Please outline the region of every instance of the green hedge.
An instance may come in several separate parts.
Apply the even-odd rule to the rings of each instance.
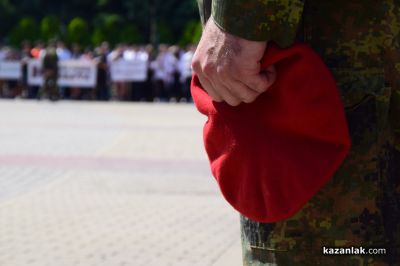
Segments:
[[[95,46],[104,41],[108,41],[112,45],[122,42],[132,44],[140,44],[145,42],[150,38],[146,38],[134,23],[128,22],[118,15],[114,14],[100,14],[90,23],[81,17],[74,17],[65,27],[58,17],[51,15],[42,18],[39,24],[33,17],[22,17],[11,31],[8,37],[9,43],[14,46],[19,46],[21,42],[27,40],[32,42],[39,40],[48,41],[52,39],[60,39],[70,44],[77,43],[83,46]],[[201,23],[195,19],[187,23],[181,36],[178,38],[174,34],[169,25],[164,21],[157,23],[157,34],[156,39],[158,43],[165,43],[170,44],[177,43],[181,45],[196,44],[199,40],[201,35],[202,29]]]

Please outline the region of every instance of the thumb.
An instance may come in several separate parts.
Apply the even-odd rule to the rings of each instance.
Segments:
[[[274,65],[273,65],[252,76],[248,81],[249,82],[244,82],[248,87],[260,93],[265,92],[268,88],[272,86],[276,79],[277,73]]]
[[[263,75],[266,79],[267,85],[267,89],[274,84],[275,80],[276,82],[277,74],[276,69],[274,65],[271,65],[261,72],[260,75]]]

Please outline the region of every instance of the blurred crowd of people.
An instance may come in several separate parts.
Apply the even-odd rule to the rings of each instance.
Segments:
[[[186,47],[172,46],[161,44],[157,47],[150,45],[139,45],[118,44],[112,50],[108,43],[104,42],[93,49],[84,49],[76,43],[69,47],[62,41],[52,41],[47,44],[40,42],[33,43],[25,42],[21,45],[21,49],[15,49],[0,45],[0,61],[21,61],[22,77],[18,80],[0,80],[0,98],[12,98],[19,97],[31,99],[46,97],[57,99],[74,99],[99,100],[144,101],[191,102],[190,88],[191,72],[190,66],[195,47],[191,45]],[[95,88],[83,88],[61,87],[57,86],[57,82],[53,82],[53,91],[49,90],[49,86],[46,81],[46,67],[44,67],[43,74],[45,81],[43,86],[30,86],[27,80],[28,62],[33,59],[41,59],[45,65],[50,65],[47,68],[57,68],[57,63],[64,60],[83,60],[95,62],[97,66],[97,80]],[[147,80],[138,82],[113,82],[110,77],[110,64],[117,60],[134,60],[140,58],[148,62]],[[54,56],[49,58],[50,53]],[[51,63],[51,59],[56,62]],[[57,73],[57,69],[53,70]],[[55,80],[57,75],[54,75]]]

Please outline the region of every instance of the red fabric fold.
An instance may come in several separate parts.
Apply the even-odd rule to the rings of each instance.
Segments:
[[[209,117],[204,127],[204,143],[210,161],[212,172],[218,182],[221,192],[229,203],[244,216],[259,222],[273,222],[287,218],[293,215],[303,207],[305,203],[327,183],[346,157],[350,147],[350,140],[343,105],[335,82],[330,72],[316,53],[304,44],[296,44],[286,49],[281,49],[270,43],[262,62],[263,70],[274,63],[277,70],[277,80],[269,90],[258,97],[255,102],[232,107],[224,103],[213,102],[209,95],[203,90],[197,76],[193,76],[191,91],[196,106],[200,112]]]

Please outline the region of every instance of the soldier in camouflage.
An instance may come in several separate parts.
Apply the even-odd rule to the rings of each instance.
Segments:
[[[306,42],[320,55],[332,72],[338,84],[345,107],[352,143],[352,148],[346,160],[328,184],[311,199],[299,212],[289,219],[269,224],[252,221],[242,215],[241,222],[244,265],[311,265],[373,266],[400,265],[400,0],[355,0],[351,1],[291,0],[199,0],[199,6],[203,22],[208,22],[192,65],[196,73],[207,76],[206,61],[212,61],[214,52],[201,53],[206,41],[210,23],[218,26],[219,36],[232,35],[251,41],[267,42],[272,41],[283,47],[289,46],[296,40]],[[322,254],[322,247],[377,247],[386,248],[386,255],[376,256],[361,255],[329,256]],[[228,101],[220,94],[211,95],[217,101]],[[252,101],[238,94],[239,101]],[[205,81],[213,85],[213,76]],[[210,89],[218,92],[218,85]],[[218,70],[218,60],[213,60]]]
[[[56,44],[54,41],[50,41],[49,45],[46,50],[44,55],[42,64],[43,72],[43,85],[39,92],[38,98],[41,99],[43,95],[47,95],[51,101],[58,100],[59,96],[58,88],[57,84],[58,76],[58,57],[56,49]]]

